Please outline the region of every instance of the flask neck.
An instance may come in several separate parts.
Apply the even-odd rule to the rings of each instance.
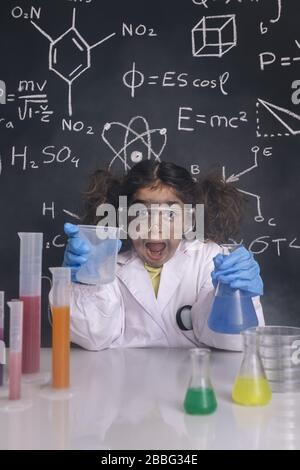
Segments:
[[[228,255],[242,246],[242,244],[234,243],[230,244],[222,244],[221,246],[222,254],[224,255]]]
[[[242,292],[238,289],[235,289],[231,288],[229,284],[221,283],[223,282],[218,282],[215,293],[215,296],[220,296],[225,297],[230,296],[230,297],[234,296],[236,297],[240,297],[241,293]]]
[[[243,338],[243,351],[244,351],[242,363],[239,375],[250,377],[260,377],[265,378],[265,373],[263,365],[261,360],[259,346],[259,338],[258,334],[254,331],[249,330],[245,330],[242,334]]]
[[[255,329],[251,330],[246,330],[242,332],[243,342],[243,347],[244,353],[254,354],[258,354],[259,356],[259,337],[255,330]]]
[[[210,373],[210,351],[207,349],[196,349],[191,351],[190,355],[191,367],[191,373],[190,388],[211,388]]]

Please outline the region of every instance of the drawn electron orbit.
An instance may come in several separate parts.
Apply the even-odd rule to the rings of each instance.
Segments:
[[[130,163],[137,163],[145,159],[149,160],[153,157],[155,161],[160,161],[160,157],[167,143],[167,128],[155,129],[150,129],[149,124],[145,118],[141,116],[136,116],[131,119],[127,126],[120,122],[111,122],[105,124],[102,133],[102,139],[112,151],[114,155],[109,165],[109,171],[116,160],[120,160],[123,164],[125,173],[131,168]],[[124,137],[124,144],[118,151],[110,141],[109,134],[113,128],[117,128],[125,132]],[[153,147],[152,139],[155,135],[160,138],[159,150],[156,152]],[[135,148],[135,145],[141,143],[145,150],[144,154]],[[135,126],[141,128],[145,128],[142,132],[135,130]]]
[[[64,33],[56,39],[54,39],[37,25],[34,21],[31,20],[32,25],[43,35],[50,41],[49,56],[49,70],[54,72],[68,84],[68,108],[69,116],[72,116],[72,82],[84,72],[91,67],[91,50],[116,35],[115,32],[104,38],[98,42],[90,46],[84,38],[80,34],[76,28],[76,8],[74,8],[72,18],[72,26]],[[72,47],[72,54],[69,55],[69,64],[63,66],[63,60],[66,53],[70,51],[70,47]]]

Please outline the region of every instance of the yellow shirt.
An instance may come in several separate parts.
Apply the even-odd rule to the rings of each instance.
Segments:
[[[160,282],[160,278],[162,267],[160,267],[156,268],[151,266],[146,263],[145,262],[144,266],[146,270],[147,270],[151,280],[156,297],[158,292]]]

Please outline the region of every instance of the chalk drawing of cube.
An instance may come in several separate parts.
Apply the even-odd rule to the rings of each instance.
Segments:
[[[208,56],[215,57],[221,57],[237,44],[236,20],[234,14],[229,15],[211,16],[203,16],[202,18],[192,30],[192,51],[194,57]]]

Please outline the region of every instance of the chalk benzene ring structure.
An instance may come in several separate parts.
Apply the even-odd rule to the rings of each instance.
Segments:
[[[68,84],[68,110],[69,116],[72,116],[72,85],[75,79],[79,77],[84,72],[91,67],[91,50],[111,38],[117,34],[113,33],[94,44],[90,46],[84,38],[80,34],[76,28],[76,8],[73,8],[72,23],[70,28],[56,39],[54,39],[34,22],[31,20],[32,25],[43,35],[50,41],[49,54],[49,70],[54,72]],[[71,70],[67,75],[63,73],[59,66],[58,60],[60,60],[59,53],[59,47],[62,47],[62,42],[64,41],[74,44],[75,49],[74,50],[78,57],[82,57],[83,63],[81,63]]]

